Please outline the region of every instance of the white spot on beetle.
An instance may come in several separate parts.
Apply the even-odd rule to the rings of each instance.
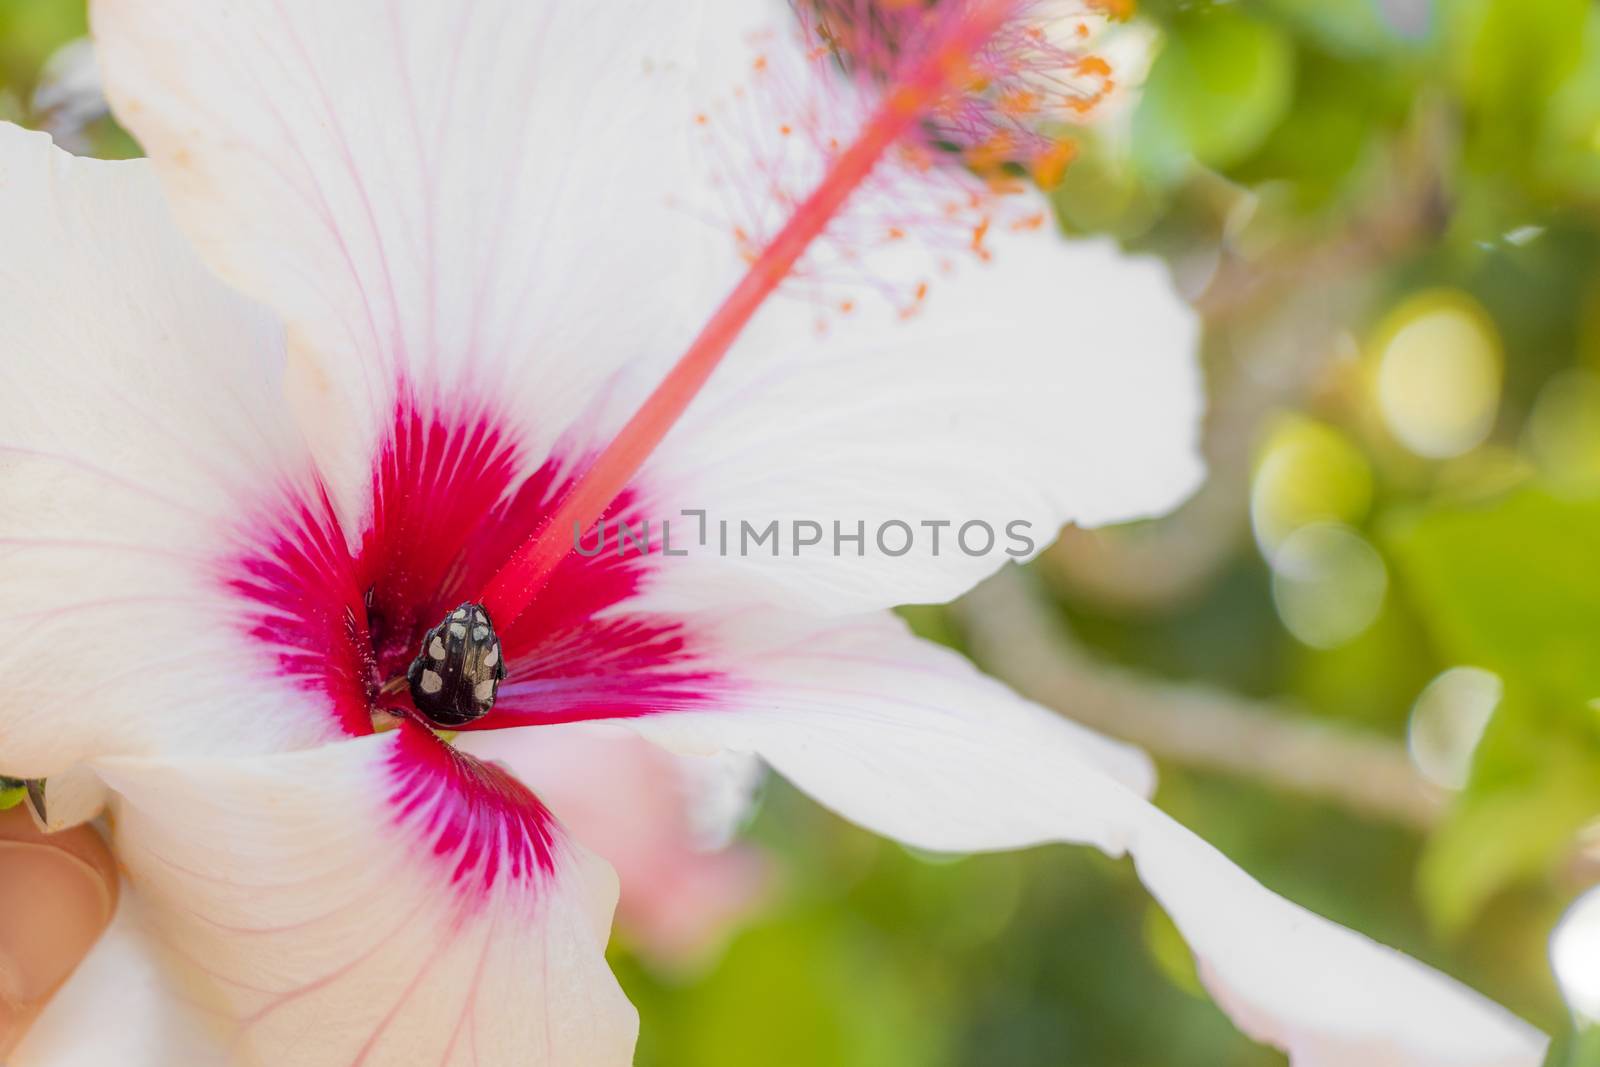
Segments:
[[[432,640],[429,646],[429,655],[431,659],[443,661],[446,657],[446,650],[441,637],[435,636]]]
[[[485,656],[483,660],[483,666],[487,668],[492,668],[499,662],[500,652],[499,644],[495,644]]]
[[[485,625],[474,628],[473,635],[474,640],[480,641],[486,640],[489,635],[489,630]]]
[[[484,704],[493,698],[495,689],[495,681],[492,677],[479,682],[474,688],[473,694],[475,700]]]
[[[450,631],[453,636],[460,638],[464,638],[467,633],[467,628],[464,624],[458,623],[452,623],[450,626]]]
[[[421,688],[424,693],[431,695],[441,691],[443,684],[443,678],[437,671],[425,670],[421,678]]]

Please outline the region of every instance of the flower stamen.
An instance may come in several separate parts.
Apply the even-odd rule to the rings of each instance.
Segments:
[[[576,479],[539,529],[529,536],[487,585],[480,601],[504,628],[510,626],[537,597],[554,569],[570,548],[570,530],[586,530],[595,523],[677,421],[760,306],[771,295],[893,145],[900,143],[925,117],[972,88],[975,59],[992,36],[1004,26],[1019,0],[977,0],[944,28],[920,58],[889,86],[872,116],[852,144],[835,159],[823,179],[758,256],[673,368],[590,466]]]

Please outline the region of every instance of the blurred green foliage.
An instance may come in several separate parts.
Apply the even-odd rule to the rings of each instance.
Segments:
[[[1422,889],[1440,924],[1453,929],[1470,920],[1488,896],[1514,877],[1543,873],[1564,860],[1574,833],[1600,810],[1600,711],[1588,704],[1600,691],[1600,570],[1593,565],[1600,529],[1600,499],[1567,500],[1534,487],[1468,506],[1442,504],[1396,520],[1391,540],[1415,601],[1424,608],[1437,646],[1454,661],[1484,666],[1501,675],[1506,695],[1480,746],[1470,787],[1449,821],[1429,843],[1422,870]]]
[[[1572,893],[1573,838],[1600,806],[1600,440],[1600,260],[1600,6],[1586,0],[1146,0],[1139,18],[1154,29],[1154,57],[1142,97],[1122,129],[1082,131],[1082,152],[1055,196],[1064,226],[1165,253],[1207,314],[1213,481],[1239,484],[1222,549],[1199,577],[1168,596],[1129,603],[1048,576],[1077,637],[1104,658],[1156,676],[1202,680],[1403,741],[1413,701],[1439,671],[1465,663],[1497,672],[1505,692],[1447,817],[1426,835],[1254,785],[1165,766],[1161,803],[1276,890],[1455,973],[1558,1035],[1567,1019],[1544,959],[1549,929]],[[647,1067],[963,1067],[1281,1064],[1235,1031],[1201,993],[1183,944],[1123,864],[1067,848],[938,862],[869,837],[772,783],[748,833],[777,856],[785,874],[775,903],[702,970],[659,972],[618,945],[613,961],[646,1020],[638,1062]],[[1417,370],[1430,396],[1385,397],[1386,339],[1411,322],[1416,294],[1439,291],[1481,307],[1503,375],[1482,433],[1447,455],[1417,455],[1398,421],[1422,419],[1428,432],[1457,432],[1449,353]],[[1377,548],[1388,579],[1380,610],[1355,633],[1314,648],[1288,629],[1274,602],[1273,552],[1309,523],[1340,523]],[[81,0],[0,0],[0,115],[40,124],[33,93],[50,54],[85,31]],[[910,613],[922,632],[959,645],[960,629],[939,608]],[[132,148],[108,123],[88,135],[88,150],[119,156]],[[1187,539],[1184,513],[1166,522]]]
[[[1451,665],[1483,666],[1501,676],[1505,693],[1473,757],[1469,784],[1380,893],[1414,901],[1418,928],[1385,932],[1504,999],[1559,1034],[1566,1021],[1543,958],[1549,927],[1573,891],[1575,836],[1600,813],[1600,540],[1593,373],[1600,346],[1600,7],[1585,0],[1472,0],[1435,4],[1355,0],[1213,4],[1152,1],[1144,6],[1165,32],[1132,128],[1131,149],[1092,137],[1086,167],[1060,193],[1069,228],[1108,231],[1183,260],[1215,256],[1210,295],[1266,280],[1211,317],[1212,392],[1226,404],[1240,377],[1308,361],[1273,349],[1272,316],[1300,314],[1317,325],[1290,343],[1329,350],[1302,388],[1277,395],[1278,413],[1243,428],[1257,448],[1251,475],[1256,537],[1194,599],[1133,619],[1118,615],[1077,626],[1106,652],[1149,669],[1212,680],[1403,736],[1411,704],[1427,680]],[[1424,292],[1467,301],[1484,312],[1485,350],[1503,354],[1503,382],[1484,438],[1446,456],[1414,454],[1398,418],[1439,416],[1438,406],[1471,392],[1444,367],[1428,395],[1385,406],[1382,369],[1395,331],[1420,319]],[[1271,624],[1269,557],[1286,532],[1311,521],[1348,523],[1382,551],[1391,582],[1382,612],[1365,632],[1333,649],[1306,649]],[[1376,933],[1357,901],[1296,883],[1282,856],[1251,858],[1247,846],[1285,831],[1284,813],[1240,808],[1188,820],[1275,886]],[[1067,595],[1069,615],[1098,610]],[[1214,1062],[1232,1055],[1213,1048],[1191,1062]],[[1165,803],[1181,785],[1169,769]],[[1373,870],[1373,851],[1354,861]]]
[[[1236,165],[1260,149],[1272,130],[1281,123],[1292,102],[1297,54],[1288,36],[1275,26],[1229,9],[1175,17],[1169,24],[1161,54],[1148,79],[1134,132],[1141,175],[1162,184],[1180,179],[1191,163],[1218,168]]]
[[[50,86],[61,83],[63,47],[83,39],[87,31],[86,4],[77,0],[0,0],[0,121],[10,121],[37,128],[53,129],[60,143],[78,152],[108,158],[128,158],[139,154],[137,146],[110,118],[100,115],[78,117],[61,113],[59,102],[49,99]],[[52,69],[51,60],[57,60],[58,68]]]
[[[8,0],[0,9],[0,71],[6,95],[14,99],[30,94],[47,60],[62,45],[86,32],[87,18],[83,4],[26,0]]]

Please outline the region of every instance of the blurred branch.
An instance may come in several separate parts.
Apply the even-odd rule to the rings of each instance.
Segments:
[[[1217,323],[1254,313],[1281,300],[1287,294],[1312,291],[1335,280],[1369,272],[1406,255],[1421,244],[1436,240],[1450,223],[1451,202],[1444,183],[1457,158],[1455,122],[1446,103],[1433,99],[1419,105],[1405,134],[1392,144],[1380,177],[1371,182],[1372,201],[1359,207],[1321,240],[1286,242],[1261,255],[1242,255],[1225,241],[1219,265],[1195,303],[1209,323]]]
[[[1157,757],[1193,768],[1216,771],[1332,802],[1357,813],[1421,829],[1436,825],[1446,810],[1446,796],[1420,777],[1400,743],[1344,728],[1281,707],[1236,696],[1208,686],[1154,681],[1099,661],[1081,651],[1031,587],[1025,572],[1008,567],[955,603],[956,615],[966,630],[970,650],[978,663],[1027,697],[1100,731],[1139,745]]]

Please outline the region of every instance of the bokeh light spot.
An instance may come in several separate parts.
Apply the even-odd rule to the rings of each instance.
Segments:
[[[1273,568],[1272,591],[1278,614],[1288,631],[1305,645],[1322,649],[1335,648],[1353,639],[1373,624],[1382,608],[1388,585],[1387,569],[1379,553],[1355,530],[1337,523],[1313,523],[1291,533],[1271,560]]]
[[[1455,667],[1445,671],[1432,680],[1419,696],[1413,707],[1408,729],[1408,743],[1413,761],[1426,777],[1445,788],[1460,789],[1467,783],[1473,754],[1502,696],[1503,688],[1500,678],[1492,672],[1472,667]]]
[[[1526,447],[1550,485],[1573,496],[1600,495],[1600,376],[1585,370],[1574,370],[1553,378],[1542,388],[1530,416],[1526,433]]]
[[[1259,454],[1251,489],[1251,524],[1263,557],[1272,559],[1288,536],[1298,529],[1315,522],[1355,523],[1365,516],[1372,500],[1373,480],[1369,465],[1360,450],[1337,428],[1304,416],[1291,414],[1280,417],[1269,430]]]
[[[1461,455],[1482,443],[1492,430],[1499,406],[1504,359],[1499,338],[1488,316],[1466,295],[1450,291],[1432,291],[1410,299],[1388,317],[1377,347],[1374,385],[1378,407],[1389,430],[1408,450],[1427,458],[1442,459]]]
[[[1600,1022],[1600,887],[1588,891],[1572,905],[1557,925],[1551,937],[1550,948],[1551,966],[1568,1005],[1576,1018],[1591,1025]]]

